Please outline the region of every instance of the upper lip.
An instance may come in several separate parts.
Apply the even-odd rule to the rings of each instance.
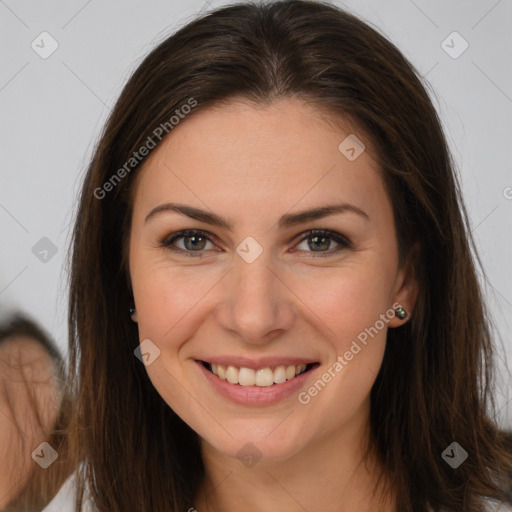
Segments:
[[[297,357],[283,357],[269,356],[253,359],[245,357],[227,356],[212,356],[211,357],[199,360],[202,361],[213,364],[218,364],[226,366],[242,367],[256,370],[268,367],[270,368],[274,368],[278,366],[286,366],[316,363],[316,361],[312,359]]]

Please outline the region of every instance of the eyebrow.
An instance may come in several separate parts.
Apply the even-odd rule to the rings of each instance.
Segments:
[[[294,213],[288,213],[283,215],[278,222],[278,227],[281,229],[291,227],[303,223],[326,217],[327,216],[349,212],[362,216],[365,220],[369,220],[369,216],[362,210],[354,205],[346,203],[326,205]],[[227,229],[233,231],[233,224],[229,221],[211,212],[194,207],[175,203],[166,203],[153,208],[145,218],[145,224],[152,218],[164,212],[169,212],[178,213],[202,222]]]

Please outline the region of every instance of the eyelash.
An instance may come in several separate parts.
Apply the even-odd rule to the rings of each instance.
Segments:
[[[312,258],[327,257],[346,248],[352,248],[352,243],[347,238],[338,233],[332,231],[319,229],[315,229],[307,231],[303,234],[304,236],[296,243],[299,244],[306,240],[315,236],[319,236],[333,240],[341,246],[333,250],[316,253],[313,251],[304,251],[313,253]],[[162,247],[167,248],[176,253],[182,254],[187,257],[202,257],[204,250],[200,251],[191,251],[180,249],[173,247],[173,243],[179,239],[196,235],[213,243],[213,241],[210,236],[206,232],[199,230],[184,230],[165,237],[160,243]]]

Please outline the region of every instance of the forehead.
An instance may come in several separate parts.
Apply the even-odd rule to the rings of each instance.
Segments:
[[[199,110],[179,124],[151,154],[139,172],[135,192],[135,204],[146,208],[157,203],[184,197],[196,202],[202,199],[214,200],[223,206],[237,208],[242,212],[251,206],[259,207],[263,204],[288,209],[300,200],[302,206],[328,201],[346,200],[356,197],[370,206],[388,199],[380,172],[369,142],[362,133],[341,120],[336,125],[325,118],[324,112],[299,99],[285,99],[263,106],[258,106],[240,101],[234,101]],[[349,159],[343,151],[348,144],[354,146],[354,134],[367,147],[357,156],[362,148],[355,146],[357,159]]]

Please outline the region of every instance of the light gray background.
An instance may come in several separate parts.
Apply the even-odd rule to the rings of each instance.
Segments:
[[[0,321],[16,310],[23,310],[39,321],[56,340],[62,351],[66,352],[67,275],[65,261],[77,193],[94,144],[109,111],[126,80],[140,61],[159,41],[203,12],[228,2],[141,0],[110,1],[88,0],[30,2],[26,0],[0,0],[0,45],[2,52],[0,79],[1,132],[0,203]],[[484,291],[496,322],[495,337],[502,371],[497,396],[501,424],[512,427],[510,370],[505,371],[505,352],[512,359],[511,321],[512,303],[512,174],[510,170],[512,137],[512,65],[510,55],[512,44],[512,0],[391,0],[337,2],[374,25],[399,47],[431,84],[433,98],[443,121],[446,133],[461,175],[462,184],[474,234],[489,282]],[[30,47],[33,40],[41,46],[41,32],[48,32],[58,43],[58,49],[45,60]],[[57,247],[57,253],[43,263],[31,250],[42,237],[47,237]],[[470,47],[457,58],[452,58],[444,49],[454,54],[462,49],[463,41],[449,35],[457,31]]]

